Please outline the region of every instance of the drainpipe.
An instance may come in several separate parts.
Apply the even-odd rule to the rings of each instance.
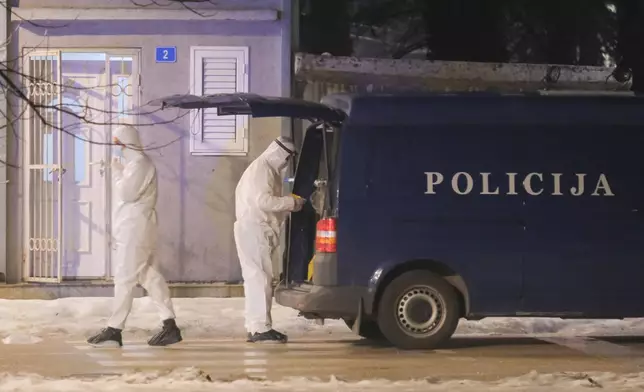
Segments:
[[[0,114],[0,211],[0,282],[6,282],[7,268],[7,171],[7,165],[1,162],[7,162],[7,143],[8,131],[7,127],[8,123],[6,116]],[[0,60],[1,64],[7,64],[7,57],[8,45],[6,45],[8,34],[8,4],[5,6],[0,6],[0,43],[4,43],[0,47]],[[8,113],[7,99],[5,95],[6,89],[0,87],[0,113]]]

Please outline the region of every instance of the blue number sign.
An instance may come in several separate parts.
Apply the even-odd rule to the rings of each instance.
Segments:
[[[176,62],[177,58],[176,53],[176,47],[156,47],[156,63],[172,63]]]

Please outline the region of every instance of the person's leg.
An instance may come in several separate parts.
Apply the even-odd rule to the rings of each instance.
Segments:
[[[273,330],[270,312],[272,297],[272,266],[266,270],[266,265],[271,263],[271,239],[266,229],[258,225],[240,225],[236,222],[234,232],[244,281],[245,299],[246,328],[248,332],[248,342],[286,342],[286,336]]]
[[[175,316],[172,299],[171,299],[169,287],[159,269],[158,265],[153,261],[151,255],[149,264],[143,268],[139,281],[141,285],[147,292],[150,298],[157,308],[159,312],[162,321],[175,318]]]
[[[134,297],[134,290],[139,280],[140,273],[144,267],[140,262],[141,258],[145,255],[146,251],[136,246],[125,246],[117,248],[116,256],[117,260],[117,267],[114,279],[114,298],[112,315],[108,321],[108,326],[115,329],[123,329],[132,308]]]
[[[265,332],[271,328],[266,325],[267,304],[265,288],[266,276],[262,266],[263,264],[262,255],[270,253],[268,239],[265,235],[261,226],[249,224],[240,225],[237,221],[234,226],[234,233],[236,245],[242,271],[242,276],[244,281],[245,303],[245,327],[250,335],[257,333]]]
[[[264,286],[266,306],[265,323],[266,328],[272,329],[272,317],[271,310],[272,312],[273,292],[273,280],[272,273],[268,274],[267,272],[266,276]]]
[[[272,317],[271,312],[274,292],[273,287],[273,262],[279,253],[279,246],[278,239],[275,235],[269,234],[270,253],[264,255],[262,262],[262,266],[266,276],[265,282],[266,314],[265,324],[269,330],[266,333],[255,336],[254,339],[259,342],[263,341],[267,341],[285,343],[288,341],[288,336],[273,329],[272,324]]]
[[[266,304],[267,309],[266,318],[266,324],[269,329],[272,329],[272,317],[271,313],[273,300],[273,292],[274,294],[273,285],[274,273],[273,271],[274,263],[278,256],[279,252],[279,237],[271,233],[269,236],[270,253],[262,259],[263,263],[262,266],[266,276],[265,286]]]
[[[148,344],[155,346],[164,346],[177,343],[183,340],[179,329],[176,324],[174,310],[169,288],[157,265],[153,260],[150,252],[150,261],[142,271],[140,278],[141,285],[147,292],[152,301],[157,308],[163,325],[162,329],[148,340]]]
[[[137,263],[137,248],[124,245],[119,245],[116,251],[115,258],[116,270],[114,278],[114,294],[112,314],[108,321],[106,328],[97,334],[88,339],[88,343],[97,346],[111,346],[115,345],[122,346],[122,337],[121,332],[124,327],[127,318],[131,310],[134,296],[133,293],[138,281],[138,277],[141,269],[141,265]]]

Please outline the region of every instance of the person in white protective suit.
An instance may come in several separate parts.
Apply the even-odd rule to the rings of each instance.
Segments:
[[[306,200],[292,195],[282,197],[282,172],[288,165],[289,159],[296,155],[293,143],[288,138],[280,137],[271,143],[268,147],[244,172],[236,188],[235,194],[236,210],[236,221],[234,225],[234,236],[242,271],[245,295],[245,326],[248,333],[248,342],[287,342],[287,336],[272,329],[271,307],[273,296],[272,284],[273,274],[272,261],[278,251],[280,228],[288,212],[301,210]]]
[[[159,311],[163,326],[159,332],[149,339],[148,344],[154,346],[163,346],[180,342],[182,338],[181,333],[175,322],[175,315],[168,285],[154,261],[153,253],[156,245],[157,216],[156,209],[158,187],[156,170],[152,161],[143,151],[138,132],[134,126],[125,125],[116,129],[114,135],[114,144],[122,153],[124,164],[116,157],[111,165],[115,198],[115,206],[113,220],[113,236],[116,244],[113,311],[105,329],[88,339],[88,343],[94,346],[117,345],[122,346],[122,331],[133,304],[133,291],[138,283],[144,288]]]

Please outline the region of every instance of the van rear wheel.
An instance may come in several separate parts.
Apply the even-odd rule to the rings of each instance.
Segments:
[[[395,279],[385,288],[378,307],[378,324],[383,335],[395,346],[401,349],[411,350],[416,349],[432,349],[447,341],[453,334],[458,324],[461,315],[457,291],[453,286],[439,276],[431,272],[422,270],[417,270],[404,273]]]
[[[366,339],[375,341],[379,341],[386,340],[379,328],[377,322],[369,320],[362,320],[359,331],[358,335]],[[344,319],[345,324],[352,330],[355,320],[349,319]]]

